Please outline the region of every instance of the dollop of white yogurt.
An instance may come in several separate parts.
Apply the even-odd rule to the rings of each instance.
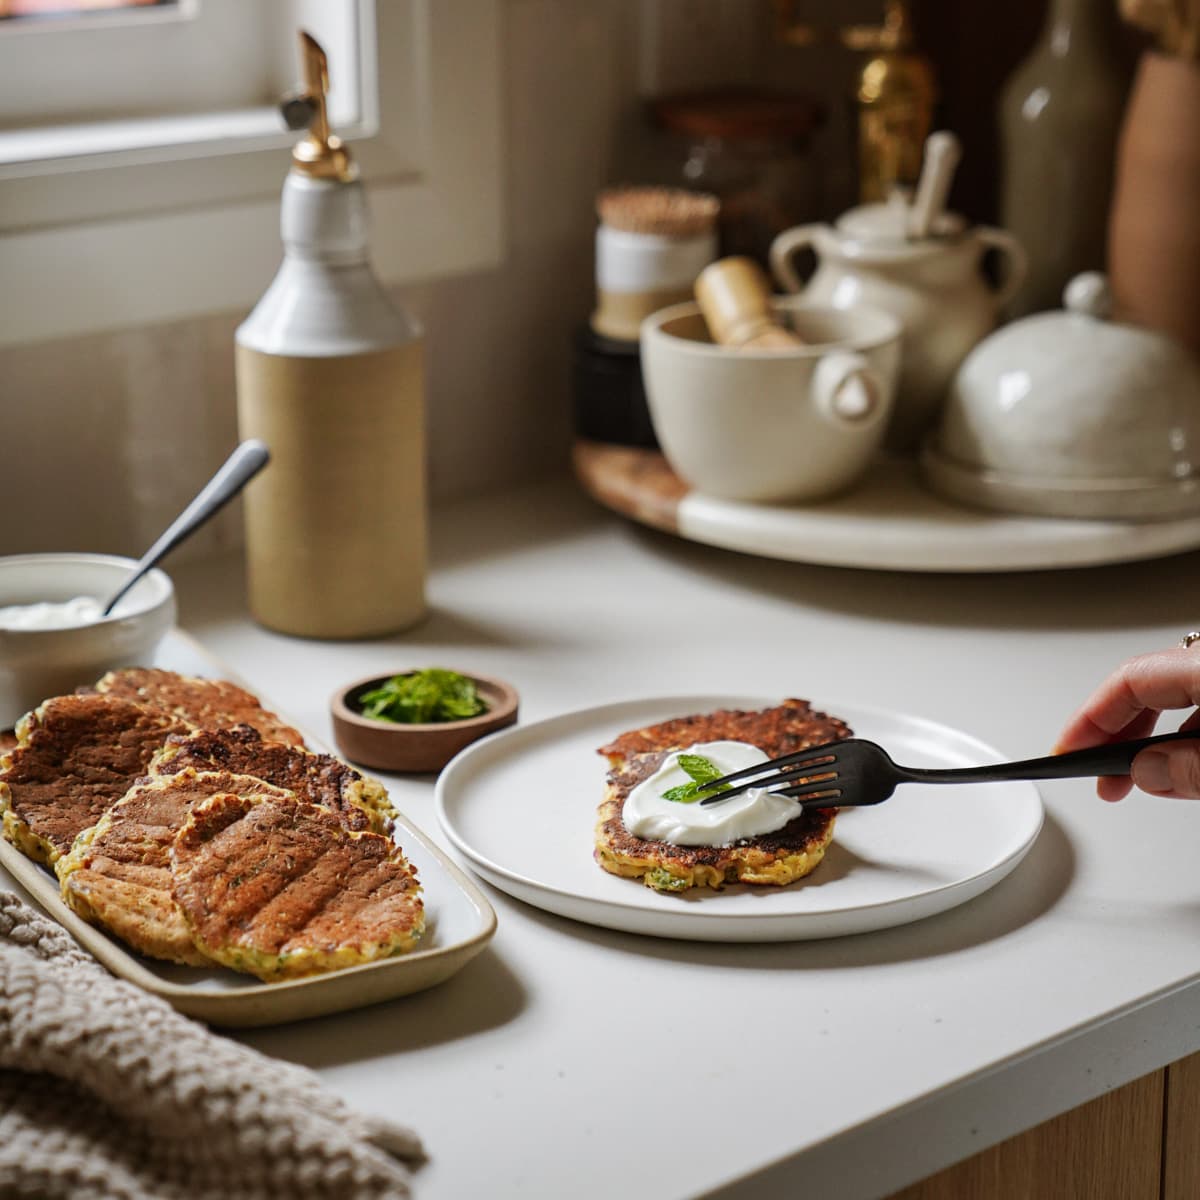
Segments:
[[[52,630],[79,627],[91,624],[100,619],[103,607],[97,597],[80,595],[63,602],[44,602],[0,607],[0,629],[13,630]]]
[[[693,781],[679,764],[680,755],[691,754],[706,758],[723,774],[769,761],[768,756],[755,746],[741,742],[724,740],[696,744],[668,755],[656,772],[631,790],[624,803],[621,815],[626,829],[636,837],[679,845],[723,847],[742,839],[779,830],[803,811],[800,802],[757,787],[721,803],[705,806],[697,801],[688,803],[663,799],[665,791]]]

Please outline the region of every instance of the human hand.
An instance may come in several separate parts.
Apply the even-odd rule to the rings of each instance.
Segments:
[[[1200,729],[1200,664],[1200,648],[1181,647],[1148,653],[1126,661],[1104,680],[1066,725],[1055,748],[1061,753],[1113,742],[1150,736],[1163,710],[1194,709],[1179,728],[1183,730]],[[1097,794],[1107,801],[1121,800],[1136,786],[1149,793],[1164,797],[1200,798],[1200,738],[1164,744],[1142,751],[1132,762],[1131,775],[1099,778]]]

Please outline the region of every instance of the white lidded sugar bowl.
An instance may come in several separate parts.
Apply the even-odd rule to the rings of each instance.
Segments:
[[[996,331],[977,346],[958,369],[940,425],[923,450],[922,471],[929,486],[946,497],[981,507],[1027,514],[1102,519],[1165,519],[1200,512],[1200,363],[1185,347],[1162,333],[1109,321],[1110,299],[1105,276],[1088,272],[1070,281],[1064,294],[1065,310],[1029,316]]]
[[[1018,242],[1002,230],[970,225],[956,214],[941,214],[926,237],[913,238],[908,235],[909,209],[903,203],[867,205],[847,211],[833,226],[818,223],[781,232],[770,249],[770,263],[778,282],[789,292],[802,293],[807,302],[847,309],[864,304],[893,314],[903,328],[903,352],[898,390],[887,439],[888,447],[901,451],[914,451],[928,428],[935,422],[956,369],[970,350],[998,324],[1000,310],[1025,277],[1026,258]],[[991,285],[980,266],[987,251],[996,251],[1005,258],[999,287]],[[816,254],[816,269],[806,284],[792,259],[807,246]]]

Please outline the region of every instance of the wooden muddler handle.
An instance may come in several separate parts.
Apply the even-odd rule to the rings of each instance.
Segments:
[[[803,344],[803,340],[778,323],[771,307],[769,282],[765,273],[754,260],[744,257],[728,257],[711,264],[702,271],[695,281],[694,291],[713,340],[722,345],[742,349],[792,349]]]

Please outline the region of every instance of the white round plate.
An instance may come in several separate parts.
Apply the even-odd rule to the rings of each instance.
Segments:
[[[1031,783],[1007,782],[965,786],[903,785],[891,799],[878,806],[841,812],[825,859],[810,877],[784,888],[732,886],[719,893],[700,888],[680,896],[658,894],[641,883],[607,874],[592,860],[593,828],[608,765],[595,750],[620,733],[673,717],[727,708],[758,709],[779,703],[779,698],[732,696],[685,696],[620,702],[570,713],[494,735],[461,752],[440,776],[435,803],[443,830],[479,874],[498,888],[530,904],[579,921],[640,934],[711,941],[783,941],[840,936],[904,924],[959,905],[1002,880],[1029,851],[1041,827],[1044,813],[1038,791]],[[881,743],[897,762],[909,766],[966,766],[1002,760],[1006,756],[971,735],[922,718],[833,701],[813,704],[846,719],[857,735]]]

